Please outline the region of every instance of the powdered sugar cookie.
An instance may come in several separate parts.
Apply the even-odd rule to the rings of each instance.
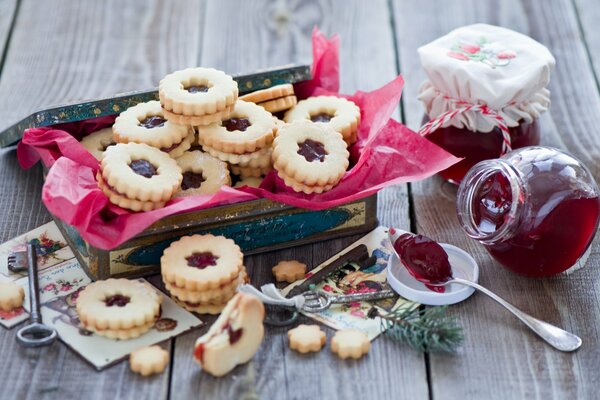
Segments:
[[[227,164],[203,152],[196,150],[197,151],[187,152],[176,160],[182,171],[183,178],[181,187],[176,196],[184,196],[204,194],[212,194],[218,192],[223,185],[231,185],[231,181]]]
[[[370,350],[370,346],[371,344],[367,336],[364,332],[354,329],[343,329],[338,331],[337,331],[331,341],[331,348],[333,352],[337,354],[340,358],[345,359],[350,357],[356,359],[360,358]]]
[[[271,166],[255,168],[249,167],[242,167],[238,165],[232,164],[231,163],[230,168],[232,173],[240,176],[243,178],[251,177],[256,178],[262,177],[268,174],[272,170]]]
[[[171,283],[180,288],[199,291],[211,289],[217,289],[223,284],[229,283],[238,276],[243,266],[243,255],[240,249],[233,240],[224,237],[209,234],[186,236],[174,242],[165,250],[161,259],[161,273],[164,281]]]
[[[97,330],[128,330],[134,328],[143,328],[153,323],[158,318],[162,297],[148,284],[143,282],[124,279],[110,279],[102,281],[97,281],[90,284],[81,291],[76,302],[76,309],[80,320],[84,326]]]
[[[117,143],[113,139],[113,132],[111,127],[92,132],[81,140],[81,143],[96,159],[101,160],[103,154],[106,149],[107,148]]]
[[[309,121],[297,121],[284,126],[274,142],[272,156],[274,167],[283,179],[288,178],[304,186],[317,186],[324,187],[337,184],[344,174],[349,164],[349,154],[346,148],[346,144],[340,134],[323,124],[316,124]]]
[[[295,260],[286,260],[284,261],[280,261],[277,265],[272,268],[272,272],[275,277],[277,282],[285,281],[289,283],[292,283],[305,277],[307,267],[306,264],[300,262]]]
[[[308,325],[302,324],[288,331],[288,335],[289,345],[291,349],[296,350],[301,353],[317,352],[322,349],[326,342],[326,335],[320,328],[318,325]]]
[[[253,187],[258,188],[260,185],[263,179],[262,177],[245,177],[236,183],[234,187],[237,188],[245,186]]]
[[[155,148],[144,144],[130,143],[126,144],[119,144],[109,147],[105,152],[101,162],[102,177],[112,190],[125,197],[146,202],[163,202],[169,200],[179,188],[182,180],[181,170],[174,159],[167,154]]]
[[[358,106],[352,102],[343,98],[331,96],[318,96],[302,100],[285,114],[284,119],[287,123],[300,120],[309,120],[313,122],[325,124],[341,134],[348,143],[352,144],[351,140],[356,140],[354,135],[357,131],[360,120],[360,110]]]
[[[255,152],[268,146],[272,143],[276,126],[275,122],[271,114],[259,106],[253,103],[238,100],[230,117],[218,123],[214,123],[210,125],[202,127],[198,127],[199,141],[202,145],[224,153],[241,154]]]
[[[250,168],[264,168],[269,167],[272,163],[271,155],[272,153],[272,148],[268,147],[257,151],[243,154],[234,154],[218,151],[206,145],[203,145],[203,150],[215,157],[221,160],[241,167]]]
[[[153,374],[162,373],[165,369],[169,362],[169,353],[158,345],[154,345],[141,348],[131,353],[129,360],[131,370],[143,376],[148,376]]]
[[[172,148],[182,142],[190,133],[189,127],[174,124],[166,119],[162,108],[159,101],[151,101],[144,103],[140,103],[122,112],[116,119],[112,128],[114,141],[118,143],[143,143],[161,149],[165,149]]]
[[[184,116],[200,116],[217,113],[224,110],[236,102],[238,95],[238,86],[232,77],[221,71],[211,68],[200,68],[190,68],[174,72],[164,77],[159,84],[159,96],[161,105],[166,111]]]
[[[23,305],[24,297],[24,290],[22,286],[16,283],[12,282],[0,282],[0,310],[8,312],[20,307]]]
[[[96,175],[98,186],[109,199],[110,202],[122,208],[129,209],[133,211],[150,211],[159,208],[164,207],[165,202],[157,202],[141,201],[128,198],[123,195],[118,193],[109,187],[102,177],[101,173],[99,170]]]
[[[262,302],[254,296],[243,293],[237,293],[227,304],[220,316],[210,328],[206,334],[196,340],[194,351],[194,358],[201,366],[203,370],[215,376],[222,376],[233,370],[236,366],[247,362],[254,356],[261,344],[264,334],[264,328],[263,323],[265,312]]]

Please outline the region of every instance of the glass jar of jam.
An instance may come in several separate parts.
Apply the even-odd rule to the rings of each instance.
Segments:
[[[464,178],[458,190],[457,199],[457,210],[459,222],[467,235],[481,242],[495,259],[506,268],[523,275],[537,277],[553,275],[569,269],[586,252],[596,233],[600,216],[600,190],[588,169],[572,156],[553,148],[537,146],[513,151],[498,159],[480,162],[471,169]]]

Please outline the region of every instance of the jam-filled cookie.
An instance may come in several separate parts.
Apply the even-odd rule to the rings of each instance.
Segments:
[[[162,373],[165,369],[169,362],[169,353],[158,345],[143,347],[134,351],[130,355],[129,361],[131,370],[143,376],[148,376],[153,374]]]
[[[270,146],[251,153],[239,154],[235,154],[218,151],[208,146],[202,146],[204,151],[221,160],[240,167],[249,168],[269,168],[272,164],[272,157],[271,159],[272,149]]]
[[[198,291],[202,291],[210,289],[218,289],[221,285],[230,283],[237,278],[243,267],[243,255],[240,249],[233,240],[221,236],[207,235],[199,235],[185,236],[174,242],[165,250],[161,259],[161,272],[163,280],[181,288]]]
[[[200,144],[220,152],[241,155],[258,151],[267,147],[272,143],[276,126],[275,122],[271,114],[259,106],[253,103],[238,100],[230,117],[219,122],[203,127],[198,128],[199,139]]]
[[[138,336],[150,329],[159,316],[162,297],[146,282],[123,279],[109,279],[104,281],[97,281],[90,284],[81,291],[76,302],[76,309],[80,320],[84,328],[105,336],[124,335],[118,338],[129,338]]]
[[[316,96],[301,101],[286,113],[284,119],[286,123],[301,120],[306,120],[327,125],[341,134],[346,142],[350,145],[356,142],[358,126],[360,121],[360,110],[358,106],[351,101],[339,97],[329,96]]]
[[[272,170],[272,166],[270,164],[266,167],[260,167],[256,168],[250,167],[242,167],[238,165],[233,165],[235,164],[230,165],[231,172],[236,175],[238,175],[243,178],[257,178],[262,177],[268,174]]]
[[[111,127],[92,132],[81,140],[81,143],[96,159],[101,160],[105,149],[117,143],[113,140],[113,132]]]
[[[235,295],[238,286],[248,281],[248,276],[245,268],[242,268],[237,278],[231,282],[223,285],[217,289],[211,289],[200,291],[189,290],[185,288],[180,288],[168,282],[164,282],[166,288],[172,296],[181,301],[200,304],[200,303],[209,304],[214,304],[225,303]]]
[[[213,194],[219,191],[223,185],[231,185],[231,180],[227,164],[209,155],[198,150],[184,153],[184,154],[176,159],[177,163],[182,171],[183,178],[180,189],[175,196],[185,196],[207,194]]]
[[[122,112],[116,119],[112,128],[114,141],[118,143],[143,143],[160,149],[166,152],[172,151],[187,138],[188,149],[194,138],[193,134],[189,138],[191,131],[189,126],[178,125],[166,120],[159,101],[150,101],[145,103],[140,103]]]
[[[244,177],[236,183],[234,187],[238,188],[246,186],[257,188],[258,188],[262,182],[263,178],[261,177],[253,177],[249,176],[251,177]]]
[[[243,293],[238,293],[227,303],[220,316],[210,328],[206,334],[197,339],[194,350],[194,358],[201,366],[203,370],[217,377],[225,375],[238,365],[248,362],[258,350],[264,336],[264,328],[263,323],[265,312],[262,302],[257,298],[251,295]]]
[[[164,207],[165,202],[142,201],[129,198],[113,190],[103,179],[101,171],[98,171],[96,175],[98,186],[108,198],[111,203],[123,208],[135,211],[150,211],[155,209]]]
[[[0,310],[7,312],[11,311],[22,306],[24,299],[24,290],[22,286],[14,282],[0,282]]]
[[[248,102],[252,102],[262,107],[267,111],[274,113],[284,111],[292,107],[297,104],[297,99],[294,93],[293,84],[282,84],[250,93],[240,97],[240,99]]]
[[[344,174],[349,164],[349,154],[342,136],[327,125],[313,123],[309,121],[297,121],[284,126],[274,142],[272,155],[274,167],[285,183],[296,191],[301,191],[307,193],[320,192],[329,190],[338,183]]]
[[[228,118],[238,97],[238,86],[232,77],[221,71],[211,68],[202,68],[198,67],[177,71],[166,76],[159,82],[159,94],[160,102],[165,113],[165,117],[177,124],[189,126],[196,126],[207,125]]]
[[[158,149],[144,144],[130,143],[126,144],[119,144],[109,147],[104,153],[101,163],[102,178],[112,191],[124,197],[145,202],[164,202],[169,200],[179,188],[182,180],[181,170],[176,161],[167,154]]]

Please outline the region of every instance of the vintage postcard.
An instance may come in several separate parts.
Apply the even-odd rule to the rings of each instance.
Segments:
[[[312,273],[316,272],[343,254],[355,247],[362,244],[366,245],[370,255],[375,256],[377,260],[375,264],[362,269],[356,264],[348,263],[329,276],[316,286],[315,290],[320,290],[332,295],[373,292],[389,289],[386,276],[388,260],[391,256],[391,252],[389,248],[388,227],[378,227],[360,240],[352,244],[317,267],[307,274],[306,279]],[[375,302],[357,302],[345,304],[333,305],[327,310],[319,313],[302,313],[305,315],[335,329],[354,328],[365,332],[372,341],[382,332],[380,327],[381,321],[377,317],[372,319],[367,317],[369,310],[374,306],[378,308],[380,312],[385,312],[407,301],[399,296],[394,298],[382,300]],[[294,286],[301,284],[303,280],[294,283],[283,289],[282,294],[286,295]]]

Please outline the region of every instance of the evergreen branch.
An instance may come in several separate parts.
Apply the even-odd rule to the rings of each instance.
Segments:
[[[374,307],[369,313],[369,317],[377,316],[381,318],[381,330],[392,339],[404,343],[417,350],[425,352],[454,352],[463,343],[463,331],[456,318],[446,315],[446,306],[421,308],[416,307],[414,303],[406,303],[385,314],[381,313]]]

